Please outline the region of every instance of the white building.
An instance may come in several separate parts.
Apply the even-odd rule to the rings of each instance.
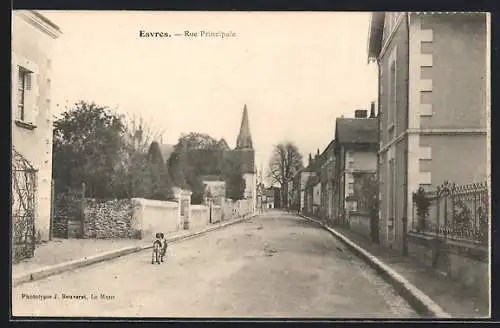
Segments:
[[[52,160],[52,108],[50,92],[51,88],[51,51],[55,40],[61,33],[60,28],[36,11],[23,11],[13,11],[12,24],[12,91],[12,125],[12,147],[34,170],[34,201],[29,200],[33,205],[35,220],[35,235],[42,240],[48,240],[50,235]],[[13,220],[14,218],[14,209],[18,204],[19,198],[14,198],[14,182],[13,184]]]

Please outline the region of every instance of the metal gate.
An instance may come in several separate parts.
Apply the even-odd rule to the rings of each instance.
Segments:
[[[52,235],[57,238],[83,238],[83,234],[85,190],[83,184],[81,190],[72,190],[57,194],[53,197],[52,226]]]
[[[12,260],[15,263],[27,258],[33,257],[36,245],[35,221],[36,213],[36,186],[37,170],[22,156],[14,148],[12,153],[11,192],[12,235]]]

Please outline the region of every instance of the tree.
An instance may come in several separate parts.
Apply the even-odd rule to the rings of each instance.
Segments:
[[[213,155],[219,151],[218,141],[206,134],[194,132],[191,132],[186,134],[182,134],[174,148],[173,152],[168,160],[168,169],[172,178],[174,185],[181,188],[192,190],[192,202],[195,204],[202,202],[205,189],[202,179],[202,174],[210,174],[214,172],[220,172],[219,161]]]
[[[274,147],[269,164],[269,177],[272,182],[280,185],[281,192],[282,204],[288,204],[287,194],[288,196],[288,183],[299,170],[303,168],[303,159],[296,145],[289,141],[275,145]]]
[[[214,149],[218,147],[218,141],[207,134],[203,133],[191,132],[186,134],[182,134],[179,140],[177,145],[183,144],[188,150],[199,149]]]
[[[161,136],[166,132],[162,129],[155,127],[153,123],[147,121],[141,116],[134,115],[123,115],[122,120],[125,127],[125,139],[129,148],[130,153],[140,152],[141,153],[147,153],[152,142],[161,140]]]
[[[137,152],[132,155],[130,160],[129,183],[129,191],[130,197],[145,198],[152,198],[153,182],[154,178],[152,172],[149,162],[147,153],[143,153]]]
[[[167,166],[162,156],[158,143],[155,141],[151,143],[148,153],[148,161],[150,172],[151,180],[152,182],[151,187],[150,198],[158,200],[168,200],[173,197],[171,180],[169,175]]]
[[[431,205],[431,201],[425,191],[423,187],[419,187],[417,191],[413,193],[413,201],[416,207],[417,221],[417,226],[416,228],[418,232],[425,230],[427,225],[427,219],[429,215],[429,210]]]
[[[61,116],[54,121],[53,156],[53,171],[56,193],[79,189],[84,181],[87,186],[88,196],[102,198],[121,197],[127,193],[126,181],[122,175],[127,173],[127,155],[123,136],[125,128],[120,116],[111,112],[109,108],[91,103],[80,101],[70,108],[63,112]]]
[[[236,201],[244,198],[244,194],[246,186],[246,183],[242,172],[241,167],[228,161],[224,170],[225,174],[226,197]]]

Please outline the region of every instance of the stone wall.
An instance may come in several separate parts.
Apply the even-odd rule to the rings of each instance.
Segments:
[[[229,220],[238,218],[250,215],[253,213],[253,204],[252,199],[246,199],[235,201],[228,199],[224,199],[221,206],[222,212],[222,220]]]
[[[222,210],[221,206],[216,205],[212,205],[212,223],[216,223],[221,221],[222,219]]]
[[[371,238],[371,233],[370,222],[371,220],[369,215],[364,213],[356,212],[350,212],[349,215],[349,225],[350,229],[368,238]]]
[[[81,226],[83,200],[74,195],[58,194],[54,200],[54,212],[52,232],[53,237],[60,238],[82,238],[82,224]]]
[[[128,238],[132,237],[131,225],[133,213],[132,203],[130,199],[112,200],[107,201],[92,199],[87,199],[86,202],[84,220],[84,229],[83,234],[84,238],[97,238],[101,239],[112,238]]]
[[[152,200],[139,198],[132,198],[133,210],[133,217],[131,226],[132,234],[135,238],[146,239],[153,238],[156,232],[162,232],[166,234],[181,230],[180,210],[177,202]]]
[[[444,273],[449,277],[461,283],[463,287],[474,291],[475,293],[486,301],[489,299],[489,280],[488,249],[484,246],[468,242],[449,239],[446,243],[440,242],[440,250],[437,262],[437,270]],[[431,267],[436,254],[436,242],[434,236],[428,235],[424,235],[410,232],[408,235],[408,251],[410,256],[420,261],[425,266]]]
[[[134,199],[106,200],[86,199],[85,203],[83,237],[100,239],[117,238],[152,239],[157,232],[168,234],[184,229],[183,222],[180,212],[178,202],[172,202],[133,198]],[[212,223],[243,217],[251,214],[252,204],[251,200],[241,200],[236,202],[223,200],[222,206],[212,205]],[[200,229],[210,224],[210,207],[203,205],[191,205],[187,213],[190,231]],[[69,238],[77,237],[70,231],[80,228],[80,220],[66,220],[58,225],[58,229]]]
[[[210,209],[208,206],[200,205],[192,205],[191,210],[191,216],[189,219],[189,229],[198,229],[208,225],[209,223]]]

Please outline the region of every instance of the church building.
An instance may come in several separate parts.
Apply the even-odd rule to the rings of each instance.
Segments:
[[[202,156],[208,162],[203,168],[202,179],[209,189],[215,189],[220,190],[220,183],[223,181],[220,169],[224,167],[223,163],[229,162],[235,166],[240,167],[245,181],[245,187],[244,198],[253,200],[252,204],[254,211],[256,208],[256,194],[257,196],[256,185],[255,153],[253,146],[249,123],[247,106],[244,105],[240,129],[236,141],[236,146],[233,150],[228,146],[227,142],[222,138],[214,149],[193,149],[188,151],[188,158],[193,158]],[[174,145],[159,144],[163,159],[167,162],[174,149]],[[209,168],[210,172],[206,171]]]

